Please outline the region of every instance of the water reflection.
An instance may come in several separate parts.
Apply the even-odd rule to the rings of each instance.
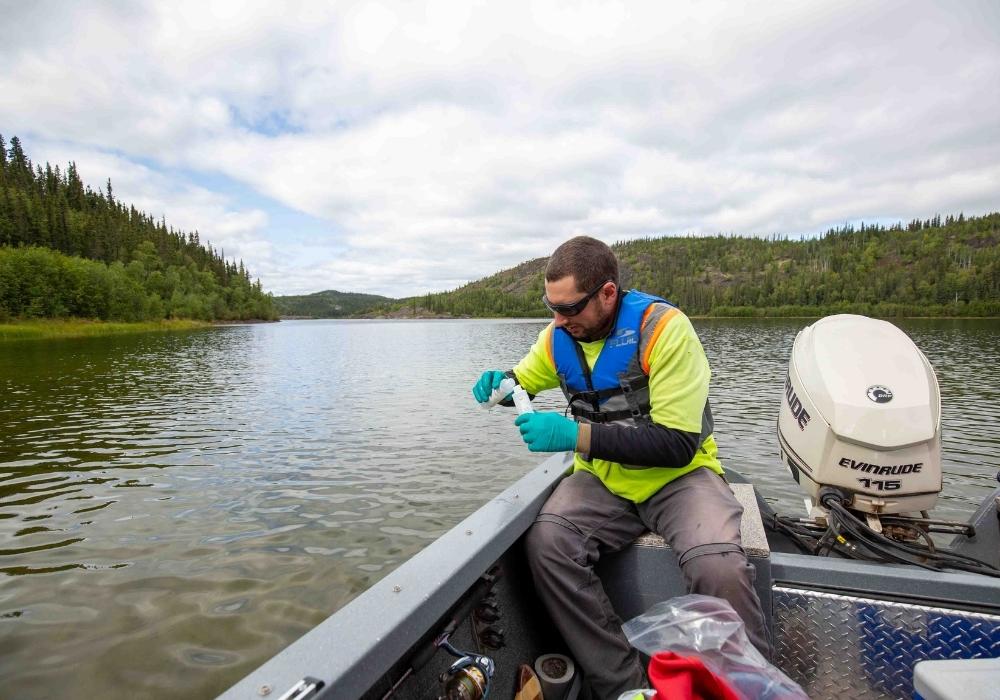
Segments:
[[[205,697],[221,691],[386,574],[538,462],[522,445],[509,413],[475,408],[469,388],[482,369],[512,367],[544,325],[536,322],[316,322],[222,328],[177,334],[0,345],[0,672],[11,696]],[[697,321],[713,370],[713,399],[720,447],[727,465],[748,473],[780,510],[801,509],[801,494],[778,462],[773,429],[791,342],[804,321]],[[989,429],[998,423],[1000,383],[986,369],[997,365],[1000,331],[994,322],[908,322],[903,324],[936,366],[944,395],[946,494],[939,515],[965,518],[991,486],[1000,458],[998,439]],[[561,408],[558,395],[539,397],[539,408]]]

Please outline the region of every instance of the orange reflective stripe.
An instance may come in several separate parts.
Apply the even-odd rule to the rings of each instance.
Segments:
[[[657,304],[650,304],[645,311],[642,318],[640,325],[640,334],[644,329],[646,324],[649,316]]]
[[[679,312],[678,308],[672,307],[660,318],[654,330],[653,335],[648,344],[642,358],[642,369],[648,375],[650,371],[649,362],[652,351],[664,329],[671,319],[675,317]]]
[[[552,323],[546,329],[548,336],[545,346],[547,351],[547,355],[554,372],[556,369],[556,365],[554,359],[554,350],[553,346],[554,340],[553,338],[554,334],[554,327]]]

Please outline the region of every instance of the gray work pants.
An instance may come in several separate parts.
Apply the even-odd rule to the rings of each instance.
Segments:
[[[749,639],[766,657],[770,657],[767,627],[753,583],[756,574],[741,548],[740,523],[742,508],[722,477],[702,467],[668,484],[648,500],[639,505],[610,493],[596,476],[580,470],[563,479],[541,509],[526,537],[526,551],[536,590],[579,667],[583,669],[597,698],[616,698],[625,690],[648,686],[638,653],[630,646],[621,629],[621,623],[593,569],[602,554],[622,550],[648,529],[663,536],[677,557],[690,592],[727,599],[744,622]]]

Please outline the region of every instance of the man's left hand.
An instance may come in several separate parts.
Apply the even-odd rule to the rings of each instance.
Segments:
[[[514,422],[519,428],[522,438],[531,452],[555,452],[572,451],[576,449],[579,427],[576,422],[556,413],[548,412],[532,412],[519,415]]]

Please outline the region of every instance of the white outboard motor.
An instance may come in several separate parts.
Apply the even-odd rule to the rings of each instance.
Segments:
[[[821,486],[834,486],[854,498],[847,506],[854,511],[882,515],[932,510],[942,487],[940,433],[940,391],[932,366],[910,338],[893,324],[863,316],[842,314],[823,318],[799,332],[793,346],[778,422],[781,457],[815,506]]]

